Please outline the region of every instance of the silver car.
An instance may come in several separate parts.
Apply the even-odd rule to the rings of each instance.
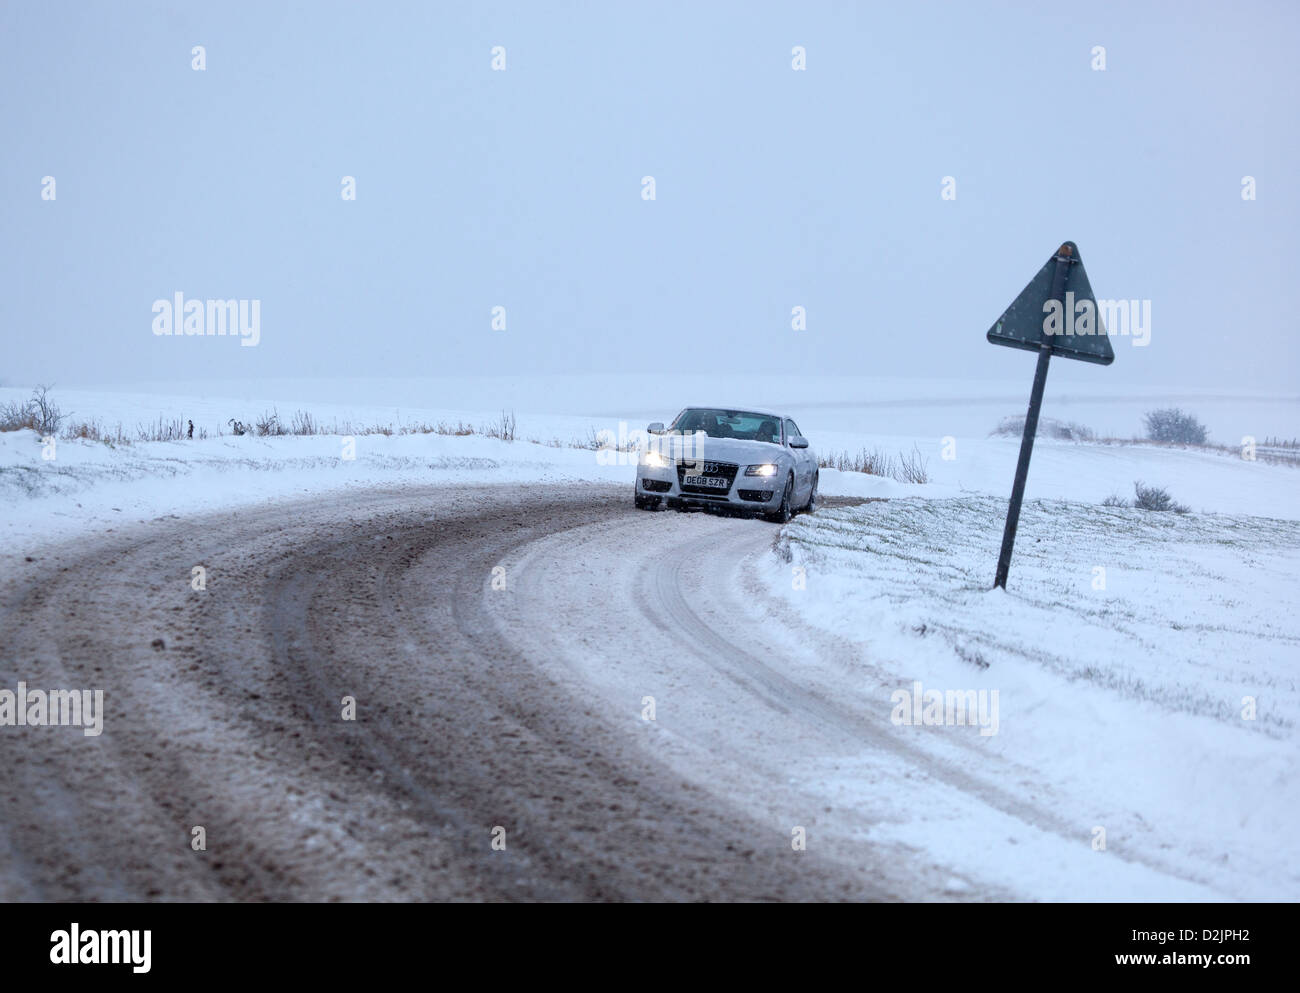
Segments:
[[[782,524],[798,510],[814,511],[818,494],[819,467],[816,456],[792,419],[771,413],[725,408],[690,407],[683,410],[666,430],[661,421],[648,425],[649,442],[638,458],[635,503],[641,509],[711,507],[759,513]]]

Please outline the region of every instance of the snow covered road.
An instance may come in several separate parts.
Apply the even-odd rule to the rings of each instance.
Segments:
[[[0,899],[990,899],[1018,897],[1201,899],[1224,895],[1153,839],[1137,846],[1117,837],[1103,857],[1087,844],[1094,810],[968,726],[922,735],[890,723],[888,706],[865,691],[898,682],[853,636],[813,623],[773,587],[775,527],[763,521],[633,511],[627,487],[553,485],[540,489],[447,485],[349,491],[216,514],[125,525],[110,533],[3,558],[1,686],[104,690],[104,733],[94,738],[68,727],[6,728],[0,775]],[[925,808],[952,818],[943,847],[927,843]],[[193,567],[206,569],[206,589],[191,589]],[[206,851],[192,849],[196,826],[205,829]],[[1001,848],[982,872],[981,848]],[[953,853],[954,836],[976,853]]]
[[[583,603],[574,584],[529,588],[538,573],[513,565],[565,532],[584,535],[593,559],[608,553],[601,540],[645,524],[620,486],[595,493],[589,485],[530,499],[513,489],[445,487],[380,491],[127,527],[105,537],[52,547],[32,561],[5,560],[2,594],[4,685],[104,690],[103,734],[92,738],[70,727],[7,728],[0,774],[0,899],[655,899],[899,897],[926,895],[926,881],[864,859],[841,865],[828,850],[794,853],[786,824],[757,821],[735,801],[735,784],[683,779],[656,755],[655,725],[640,721],[640,698],[613,705],[589,689],[548,646],[549,631],[527,623],[541,601],[566,605],[567,637],[594,645],[607,635],[618,588]],[[206,569],[206,590],[190,589],[195,564]],[[343,697],[356,699],[356,721],[343,720]],[[194,827],[204,828],[207,851],[193,851]],[[493,568],[504,564],[505,589],[493,589]],[[754,522],[752,536],[772,533]]]

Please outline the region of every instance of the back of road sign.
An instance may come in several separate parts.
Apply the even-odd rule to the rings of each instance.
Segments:
[[[987,334],[987,341],[996,344],[1039,352],[1044,340],[1050,341],[1053,355],[1105,365],[1113,363],[1114,354],[1077,247],[1073,242],[1066,242],[1058,254],[1068,256],[1070,264],[1056,317],[1055,333],[1048,334],[1045,325],[1052,315],[1044,306],[1050,299],[1057,254],[1048,260]]]

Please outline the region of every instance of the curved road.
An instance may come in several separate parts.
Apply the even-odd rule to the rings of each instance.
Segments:
[[[201,517],[169,518],[3,561],[0,583],[0,687],[105,690],[104,734],[93,738],[67,727],[0,729],[0,900],[421,900],[990,899],[1008,895],[964,882],[917,851],[878,847],[861,840],[880,813],[832,803],[807,755],[855,757],[870,748],[1010,810],[1014,799],[905,747],[882,713],[867,719],[818,690],[817,659],[847,663],[854,650],[806,629],[750,575],[778,531],[763,521],[634,511],[625,487],[438,487],[350,493]],[[1060,832],[1049,814],[1017,809],[1017,815]],[[191,590],[191,569],[206,568],[206,590]],[[791,849],[796,827],[807,833],[807,851]],[[190,845],[196,825],[206,832],[206,851]],[[355,698],[355,720],[343,720],[343,698]]]

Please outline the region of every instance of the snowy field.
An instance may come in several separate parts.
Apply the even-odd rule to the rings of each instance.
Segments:
[[[871,837],[927,848],[937,857],[991,881],[1010,878],[1041,899],[1300,899],[1300,836],[1292,829],[1300,809],[1300,626],[1292,606],[1300,574],[1300,522],[1238,515],[1164,514],[1051,500],[1025,504],[1007,592],[990,590],[1006,503],[997,497],[971,496],[949,499],[900,499],[823,512],[789,524],[780,543],[790,562],[768,569],[769,587],[816,624],[860,645],[860,667],[825,677],[883,722],[893,718],[896,691],[960,691],[997,692],[996,734],[969,727],[896,722],[896,733],[988,773],[1008,791],[1023,790],[1058,813],[1078,834],[1078,851],[1063,850],[1047,836],[923,783]],[[1114,858],[1145,854],[1207,889],[1116,887]],[[828,793],[871,795],[873,782],[850,764],[835,761],[824,769]],[[1106,852],[1091,849],[1097,827],[1105,830]],[[793,589],[791,569],[804,569],[805,588]],[[1023,872],[1026,857],[1038,867],[1031,879]]]
[[[53,387],[52,393],[75,419],[93,418],[130,429],[162,418],[191,417],[198,429],[229,432],[229,418],[249,419],[274,407],[284,416],[305,408],[325,422],[408,423],[441,418],[487,420],[508,409],[518,412],[522,436],[579,433],[587,425],[614,426],[626,419],[634,428],[652,420],[667,420],[688,404],[733,404],[788,412],[824,448],[855,445],[872,436],[910,436],[920,440],[985,437],[1005,415],[1024,415],[1034,365],[1032,356],[1012,355],[1021,373],[1004,380],[979,381],[843,376],[733,376],[719,396],[718,377],[671,370],[664,373],[517,377],[437,377],[369,379],[287,379],[121,384],[98,389]],[[1142,434],[1141,414],[1155,407],[1178,406],[1193,412],[1208,427],[1213,443],[1236,446],[1244,435],[1300,437],[1300,396],[1190,389],[1110,387],[1096,369],[1075,370],[1063,363],[1049,374],[1043,416],[1084,424],[1101,437],[1127,438]],[[34,384],[2,384],[0,403],[25,398]]]
[[[1019,438],[989,436],[1003,417],[1023,414],[1029,382],[965,384],[956,381],[754,377],[750,396],[715,398],[709,378],[684,375],[665,388],[655,376],[540,377],[533,379],[288,380],[250,384],[139,386],[129,390],[52,390],[69,423],[91,421],[129,437],[161,420],[194,420],[196,441],[134,443],[113,447],[97,442],[58,440],[51,459],[31,432],[0,432],[0,494],[8,505],[0,524],[0,547],[64,537],[129,519],[137,520],[336,489],[438,479],[451,482],[592,481],[633,483],[634,469],[625,460],[577,447],[602,430],[621,440],[653,420],[668,421],[686,404],[723,402],[774,409],[794,417],[820,453],[880,449],[892,455],[917,451],[925,461],[931,482],[921,487],[865,475],[823,470],[821,488],[826,495],[947,497],[978,493],[1006,497],[1014,470]],[[1296,472],[1215,452],[1061,442],[1039,438],[1026,496],[1099,502],[1112,493],[1131,497],[1135,480],[1162,486],[1195,511],[1289,518],[1300,516]],[[1179,404],[1202,418],[1216,443],[1237,446],[1243,436],[1300,438],[1300,397],[1228,396],[1206,391],[1153,391],[1138,397],[1089,385],[1086,391],[1060,377],[1050,383],[1043,416],[1085,424],[1103,438],[1139,435],[1143,411]],[[301,409],[325,426],[350,431],[444,423],[490,426],[507,410],[516,416],[518,441],[508,443],[478,435],[356,434],[354,452],[346,453],[339,435],[303,437],[235,437],[229,420],[249,422],[272,410],[285,422]],[[24,400],[30,387],[0,387],[0,404]]]

